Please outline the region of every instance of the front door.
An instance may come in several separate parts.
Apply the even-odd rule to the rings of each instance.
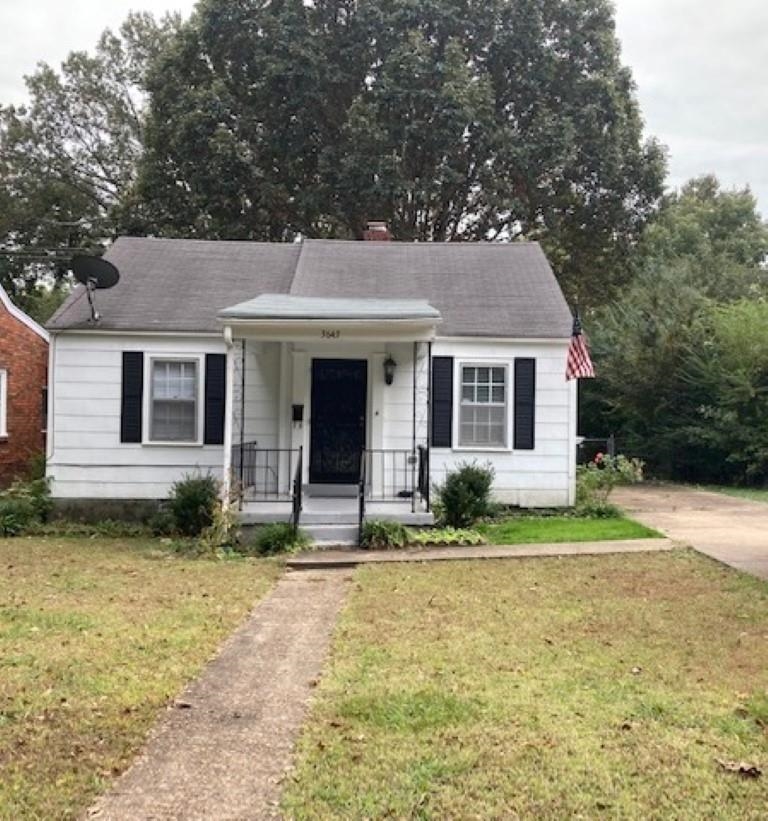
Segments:
[[[325,483],[352,484],[359,480],[361,454],[365,444],[367,381],[367,361],[344,359],[313,359],[312,364],[310,458],[309,478],[311,483]]]

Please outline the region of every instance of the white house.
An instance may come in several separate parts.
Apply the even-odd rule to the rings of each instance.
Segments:
[[[429,521],[429,488],[460,462],[473,460],[494,465],[496,498],[525,507],[572,505],[575,497],[576,385],[564,379],[571,328],[570,313],[549,264],[537,243],[423,243],[307,240],[297,244],[119,238],[105,256],[121,271],[118,286],[95,294],[101,319],[92,321],[84,289],[80,285],[51,320],[48,464],[55,499],[150,500],[166,498],[174,481],[197,470],[211,472],[239,492],[242,516],[255,522],[286,517],[300,504],[303,520],[323,507],[356,516],[361,501],[367,516],[393,516],[406,521]]]

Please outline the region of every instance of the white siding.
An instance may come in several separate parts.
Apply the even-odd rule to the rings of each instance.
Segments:
[[[171,484],[186,474],[199,470],[221,476],[223,457],[222,446],[164,446],[120,443],[122,356],[123,350],[142,351],[146,355],[200,355],[226,352],[223,339],[199,337],[118,336],[89,334],[60,334],[52,340],[50,387],[52,410],[50,423],[48,474],[52,481],[52,495],[57,498],[157,499],[167,497]]]
[[[278,434],[281,343],[271,342],[247,342],[245,348],[245,402],[243,407],[245,419],[244,441],[256,441],[259,448],[278,448]],[[240,385],[236,385],[235,401],[240,402]],[[236,425],[235,434],[235,441],[239,441],[239,430]],[[237,342],[236,347],[238,354],[241,349],[241,343]],[[235,408],[236,419],[241,412],[240,408]]]
[[[173,482],[196,469],[221,477],[224,450],[219,446],[159,446],[120,443],[121,368],[123,350],[143,351],[147,355],[200,355],[226,352],[224,341],[214,338],[64,334],[55,337],[52,355],[49,473],[55,498],[166,498]],[[266,448],[303,446],[308,455],[311,419],[311,360],[316,357],[347,357],[368,360],[367,442],[370,448],[411,450],[415,435],[416,445],[426,444],[428,420],[427,344],[419,344],[416,368],[416,407],[414,413],[413,348],[412,343],[300,344],[249,341],[245,347],[245,404],[241,406],[241,342],[235,341],[234,439],[239,442],[241,410],[244,406],[244,438]],[[454,407],[458,410],[459,370],[461,361],[497,362],[508,366],[509,448],[503,450],[433,449],[431,453],[432,481],[439,484],[447,471],[463,461],[491,462],[496,472],[495,491],[498,500],[527,507],[568,505],[574,502],[576,385],[564,379],[567,342],[463,341],[436,340],[432,356],[454,356]],[[516,357],[533,357],[536,361],[536,409],[535,450],[512,450],[513,370]],[[398,363],[393,384],[385,385],[381,364],[388,354]],[[305,424],[290,423],[290,403],[305,404]],[[454,441],[458,438],[454,414]]]
[[[459,395],[459,368],[462,361],[492,362],[509,365],[508,396],[509,448],[491,450],[455,448],[431,449],[432,482],[440,483],[447,472],[461,462],[476,460],[481,463],[490,463],[495,471],[495,496],[499,501],[524,507],[565,506],[574,502],[576,384],[565,380],[567,342],[445,341],[438,340],[433,346],[433,356],[454,356],[454,444],[458,441],[457,414]],[[534,450],[513,450],[512,445],[512,427],[514,408],[514,359],[520,357],[530,357],[536,359],[535,446]]]

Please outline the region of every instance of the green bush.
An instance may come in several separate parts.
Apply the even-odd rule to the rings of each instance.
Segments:
[[[154,534],[149,526],[134,522],[108,519],[89,523],[58,520],[46,523],[34,523],[26,528],[26,532],[33,535],[61,537],[89,537],[96,536],[108,538],[128,538],[149,537]]]
[[[14,483],[0,495],[0,534],[7,536],[14,536],[26,530],[35,524],[42,523],[47,519],[52,507],[47,479],[42,478],[26,482],[20,481]]]
[[[460,528],[471,526],[476,521],[492,512],[491,492],[494,476],[494,471],[491,465],[482,466],[475,462],[469,463],[458,464],[456,469],[448,473],[443,483],[436,488],[441,516],[441,520],[451,527]]]
[[[5,536],[16,536],[26,530],[36,520],[34,507],[30,499],[25,497],[10,497],[3,495],[0,499],[0,535]]]
[[[294,530],[293,526],[286,522],[279,522],[264,526],[258,532],[254,544],[256,552],[260,555],[266,556],[294,552],[307,547],[310,543],[308,536],[301,530]]]
[[[630,459],[622,455],[614,457],[598,453],[592,462],[578,467],[576,489],[576,511],[579,515],[600,518],[609,518],[619,515],[620,511],[607,500],[615,486],[633,484],[643,481],[643,463],[637,459]]]
[[[360,542],[361,547],[367,549],[384,549],[405,547],[409,542],[409,531],[400,523],[395,521],[367,519],[363,524]]]
[[[451,545],[455,546],[468,545],[481,545],[486,543],[486,539],[477,531],[469,529],[458,529],[450,527],[409,531],[409,540],[412,544],[425,545]]]
[[[212,525],[219,500],[219,484],[213,476],[208,475],[187,475],[173,485],[168,503],[168,508],[173,518],[175,531],[185,536],[199,536],[204,530]]]

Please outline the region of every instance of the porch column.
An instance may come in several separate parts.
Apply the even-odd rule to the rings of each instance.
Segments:
[[[227,347],[226,354],[225,412],[224,425],[224,453],[223,457],[222,504],[225,510],[229,508],[231,503],[231,477],[234,416],[234,349],[231,328],[225,327],[224,336]]]

